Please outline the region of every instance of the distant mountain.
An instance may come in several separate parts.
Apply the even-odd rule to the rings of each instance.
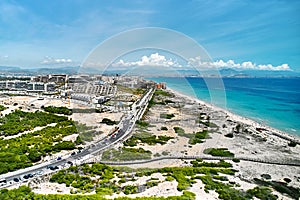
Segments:
[[[34,69],[30,69],[28,70],[37,74],[77,74],[78,70],[79,70],[79,66],[73,67],[69,66],[71,67],[54,68],[40,68]]]
[[[3,72],[9,72],[13,71],[17,72],[18,71],[22,71],[20,67],[8,66],[0,66],[0,73]]]
[[[246,70],[242,72],[246,73],[248,76],[253,77],[300,77],[300,73],[299,72],[291,71],[278,71],[262,70]]]
[[[288,71],[279,71],[257,70],[239,70],[228,68],[218,69],[217,73],[215,70],[202,70],[198,71],[195,69],[179,69],[175,71],[174,70],[170,71],[171,75],[167,70],[165,73],[157,73],[157,76],[196,76],[215,77],[220,75],[223,77],[238,77],[242,78],[249,77],[300,77],[300,72]],[[76,74],[80,73],[89,74],[100,74],[104,72],[96,68],[82,68],[78,66],[57,67],[49,68],[51,67],[43,68],[23,68],[11,66],[0,66],[0,74],[14,74],[35,75],[58,74]],[[108,69],[103,73],[108,74],[122,74],[127,73],[127,70],[121,69]],[[150,73],[149,76],[155,76],[156,73]],[[148,71],[143,71],[146,73]]]
[[[60,67],[50,68],[25,68],[6,66],[0,66],[0,73],[5,74],[10,74],[19,73],[17,74],[23,73],[27,75],[33,75],[40,74],[38,75],[51,74],[77,74],[78,70],[79,70],[79,66]]]

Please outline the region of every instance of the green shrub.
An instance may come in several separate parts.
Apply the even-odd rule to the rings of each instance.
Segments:
[[[103,118],[101,122],[102,123],[109,125],[113,125],[117,124],[117,122],[107,118]]]
[[[161,130],[166,131],[169,129],[166,127],[161,127]]]
[[[72,110],[71,110],[66,107],[61,107],[49,106],[47,107],[42,107],[43,110],[50,113],[62,114],[67,115],[72,115]]]
[[[177,133],[185,133],[184,129],[183,129],[180,127],[173,127],[173,128],[176,134]]]
[[[171,119],[176,116],[173,114],[166,114],[162,113],[161,115],[160,113],[160,118],[169,119]]]
[[[229,149],[226,148],[208,148],[204,150],[204,153],[207,154],[214,156],[227,157],[234,157],[234,154],[227,150]]]
[[[270,200],[275,200],[279,198],[277,196],[272,194],[272,190],[270,188],[264,187],[255,187],[255,188],[247,190],[247,193],[252,195],[253,196],[257,197],[255,198]]]
[[[136,124],[142,127],[148,127],[149,125],[149,123],[144,121],[138,120],[137,119]]]

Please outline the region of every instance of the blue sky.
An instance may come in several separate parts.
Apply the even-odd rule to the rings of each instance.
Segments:
[[[280,66],[286,63],[293,71],[300,71],[300,1],[269,1],[186,1],[178,0],[150,1],[132,0],[128,1],[74,0],[53,0],[49,1],[27,0],[12,1],[8,0],[1,0],[0,5],[0,65],[5,65],[25,67],[39,67],[65,65],[79,65],[91,50],[101,42],[113,35],[134,28],[149,27],[159,27],[171,29],[181,32],[194,39],[205,48],[215,62],[222,62],[227,63],[230,59],[236,64],[247,62],[258,65],[265,65]]]

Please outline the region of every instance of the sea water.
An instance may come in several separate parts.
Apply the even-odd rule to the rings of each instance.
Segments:
[[[224,84],[208,85],[205,83],[210,82],[219,82],[221,79],[211,78],[187,77],[183,78],[179,77],[162,77],[158,78],[150,78],[157,82],[166,82],[168,87],[184,94],[195,97],[202,100],[220,107],[222,107],[234,113],[254,120],[258,122],[292,134],[300,135],[300,78],[222,78],[221,80]]]

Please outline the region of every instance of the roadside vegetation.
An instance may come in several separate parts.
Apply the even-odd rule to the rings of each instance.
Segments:
[[[145,121],[141,120],[137,120],[136,123],[138,126],[138,127],[143,128],[147,128],[149,125],[149,123]]]
[[[87,124],[83,124],[81,123],[75,122],[75,125],[79,134],[79,136],[83,142],[88,142],[93,141],[94,136],[98,135],[96,134],[100,134],[103,132],[99,132],[95,131],[95,128],[97,127],[89,126],[85,125]]]
[[[174,95],[166,91],[160,89],[156,89],[151,99],[149,100],[148,105],[143,117],[146,115],[150,108],[154,106],[155,105],[166,105],[170,103],[175,103],[171,100],[165,98],[169,97],[173,97]]]
[[[123,186],[122,184],[128,181],[136,181],[138,177],[148,177],[155,173],[160,173],[165,177],[165,181],[177,181],[177,191],[183,191],[183,196],[179,197],[171,197],[167,198],[159,197],[143,197],[140,199],[195,199],[195,195],[192,193],[187,191],[197,180],[203,182],[205,192],[214,191],[218,194],[218,198],[226,200],[228,199],[245,200],[255,197],[258,199],[277,199],[277,196],[272,194],[272,190],[266,186],[258,186],[248,190],[235,189],[240,185],[228,179],[228,175],[234,175],[236,171],[233,169],[231,164],[222,160],[218,162],[205,162],[200,159],[198,159],[191,161],[192,166],[178,167],[167,167],[159,169],[155,169],[141,168],[135,169],[127,167],[112,167],[102,164],[97,163],[93,164],[84,164],[80,166],[73,166],[68,169],[59,171],[51,177],[50,181],[52,182],[63,183],[74,188],[73,193],[83,193],[95,191],[99,199],[101,199],[103,195],[110,195],[122,192],[125,194],[131,194],[140,192],[138,189],[140,186],[148,188],[156,186],[161,182],[153,178],[149,178],[145,185],[129,185]],[[92,199],[93,195],[86,195],[88,199]],[[68,195],[62,195],[64,196],[68,197]],[[126,197],[121,199],[127,199]]]
[[[222,160],[218,162],[205,162],[200,159],[191,161],[192,166],[178,167],[167,167],[159,169],[151,168],[141,168],[135,169],[127,167],[113,167],[99,163],[89,164],[85,164],[78,166],[72,166],[67,169],[59,171],[51,176],[50,182],[63,183],[73,188],[70,192],[74,195],[46,195],[34,194],[27,186],[22,186],[18,189],[8,190],[4,189],[0,191],[0,199],[12,199],[17,196],[23,199],[59,199],[89,199],[105,199],[103,195],[112,195],[114,192],[118,194],[122,192],[126,195],[140,192],[138,188],[143,187],[148,188],[156,186],[162,181],[149,177],[155,173],[160,173],[165,177],[165,181],[177,181],[177,191],[183,191],[183,195],[178,197],[143,197],[135,199],[147,199],[151,200],[162,199],[195,199],[195,194],[186,190],[199,180],[203,183],[205,192],[214,191],[218,194],[218,198],[226,200],[228,199],[243,200],[253,199],[255,197],[263,200],[268,199],[273,200],[278,199],[276,195],[272,194],[272,190],[267,186],[258,186],[248,190],[235,189],[240,186],[234,182],[229,180],[230,175],[234,175],[236,170],[232,169],[232,164]],[[124,186],[123,183],[130,181],[135,181],[140,177],[148,176],[148,181],[143,185],[138,185],[134,184]],[[97,194],[80,196],[80,194],[95,191]],[[117,199],[131,199],[127,197],[121,197]],[[292,196],[293,198],[298,196]]]
[[[50,113],[40,112],[39,111],[32,113],[34,112],[26,112],[18,110],[15,110],[15,111],[0,118],[0,134],[5,136],[9,136],[18,134],[22,132],[31,130],[35,128],[36,127],[46,126],[48,124],[62,122],[68,120],[68,118],[64,116],[58,116]]]
[[[73,121],[65,120],[66,121],[59,122],[54,126],[50,126],[38,131],[33,132],[22,135],[22,136],[9,139],[0,138],[0,174],[31,166],[32,164],[41,160],[44,156],[64,150],[71,150],[76,148],[76,145],[82,144],[81,138],[77,136],[77,140],[75,142],[67,141],[62,141],[62,137],[76,133],[77,131]]]
[[[14,189],[10,190],[4,189],[0,190],[0,199],[10,200],[11,199],[16,199],[29,200],[61,200],[79,200],[77,199],[84,200],[109,200],[106,198],[104,198],[102,194],[97,193],[92,195],[78,194],[69,195],[67,194],[47,194],[49,195],[37,194],[33,193],[29,187],[25,186],[21,186],[17,189]],[[116,200],[130,200],[134,199],[139,200],[177,200],[181,199],[188,200],[195,200],[195,194],[191,192],[185,190],[181,196],[159,197],[145,197],[135,198],[123,197],[113,198]],[[105,189],[100,189],[98,190],[102,191]]]

